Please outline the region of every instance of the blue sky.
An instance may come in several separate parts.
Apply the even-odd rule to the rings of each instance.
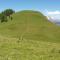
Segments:
[[[52,16],[57,18],[60,14],[60,0],[1,0],[0,3],[0,11],[3,11],[4,9],[11,8],[15,10],[15,11],[24,10],[36,10],[40,11],[46,15]]]

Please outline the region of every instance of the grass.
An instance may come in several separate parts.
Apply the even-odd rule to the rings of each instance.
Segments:
[[[37,40],[41,40],[45,41],[49,40],[47,41],[51,41],[55,42],[53,41],[58,42],[60,41],[60,35],[59,37],[60,33],[60,27],[59,27],[48,21],[46,17],[42,14],[38,12],[28,11],[20,11],[22,12],[15,13],[13,16],[13,20],[11,21],[10,19],[9,22],[0,24],[0,34],[7,36],[16,37],[21,37],[22,34],[24,38],[28,39]],[[46,39],[47,40],[45,40],[45,39]]]
[[[10,19],[7,23],[0,23],[0,60],[60,60],[60,27],[55,25],[55,24],[52,23],[48,21],[46,17],[42,14],[40,12],[34,11],[30,11],[26,10],[24,11],[18,12],[14,14],[13,13],[13,18],[12,22]]]
[[[59,43],[55,43],[49,42],[40,41],[34,40],[36,41],[32,40],[25,40],[27,39],[21,40],[18,42],[20,43],[16,42],[20,39],[13,38],[9,38],[5,37],[1,38],[0,36],[1,41],[0,39],[0,60],[60,60],[60,51],[59,53],[60,48],[60,44]]]

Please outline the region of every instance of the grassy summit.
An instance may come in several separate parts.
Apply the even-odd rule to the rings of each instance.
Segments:
[[[6,24],[6,22],[4,23],[0,23],[0,60],[60,60],[60,27],[59,27],[47,20],[47,18],[41,13],[36,11],[32,11],[27,10],[19,12],[18,12],[14,14],[13,13],[13,18],[12,22],[10,19]]]
[[[59,42],[60,40],[60,35],[59,37],[60,32],[60,28],[55,25],[47,20],[47,19],[42,13],[35,11],[26,10],[24,11],[18,12],[13,15],[13,20],[6,23],[0,24],[0,33],[6,36],[13,37],[15,37],[20,38],[18,37],[22,38],[21,37],[25,39],[39,40],[49,41],[53,41],[57,42],[55,41]]]

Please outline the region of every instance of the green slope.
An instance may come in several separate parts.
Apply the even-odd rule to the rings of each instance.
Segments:
[[[15,38],[9,38],[2,36],[0,36],[0,60],[60,60],[60,44],[59,43],[55,43],[49,42],[40,41],[34,40],[36,41],[32,40],[20,40],[19,44],[17,41],[19,40]]]
[[[14,14],[13,13],[13,18],[12,22],[10,19],[7,23],[0,23],[0,60],[60,60],[60,27],[58,26],[57,26],[49,21],[47,19],[44,15],[39,12],[35,11],[30,11],[26,10],[24,11],[18,12]]]
[[[18,12],[13,15],[13,19],[11,22],[9,19],[9,22],[0,24],[0,34],[11,37],[21,38],[26,39],[38,40],[51,41],[56,42],[60,42],[60,35],[59,37],[60,33],[60,27],[59,27],[48,21],[46,17],[41,13],[36,11],[32,11],[27,10],[19,12]]]

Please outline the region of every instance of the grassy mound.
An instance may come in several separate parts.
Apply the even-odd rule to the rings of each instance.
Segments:
[[[12,22],[10,19],[7,23],[0,23],[0,60],[60,60],[60,27],[59,27],[47,20],[47,18],[41,13],[36,11],[32,11],[27,10],[19,12],[18,12],[14,14],[13,13],[13,18]]]
[[[0,34],[11,37],[19,38],[28,39],[37,40],[50,41],[60,42],[60,35],[59,37],[60,33],[60,27],[58,27],[47,20],[47,19],[42,13],[35,11],[26,10],[24,11],[18,12],[13,15],[13,19],[11,22],[9,19],[9,22],[0,24]]]

